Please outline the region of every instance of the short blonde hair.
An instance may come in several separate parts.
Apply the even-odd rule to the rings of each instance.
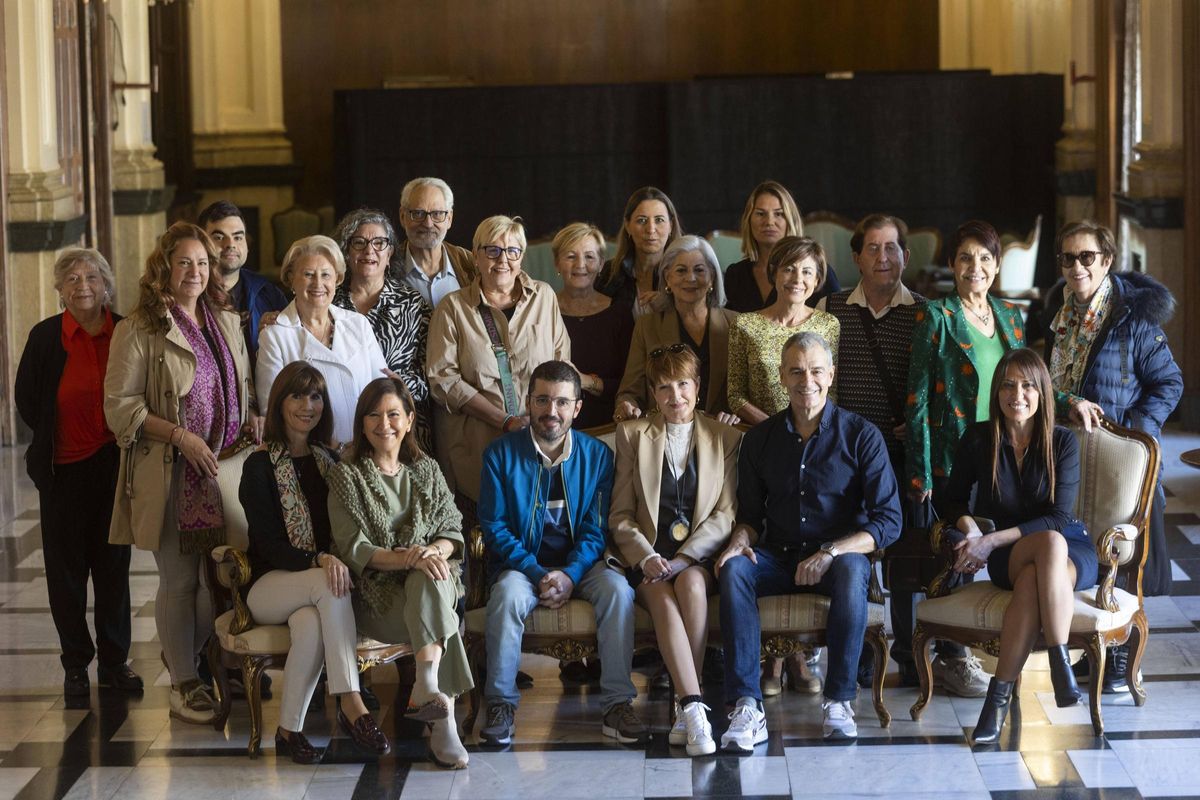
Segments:
[[[341,283],[346,273],[346,263],[342,252],[337,243],[332,238],[322,235],[314,235],[297,240],[291,245],[286,254],[282,264],[280,280],[286,286],[291,286],[295,264],[300,258],[307,256],[321,256],[325,258],[334,266],[337,282]]]
[[[583,222],[575,222],[564,226],[555,236],[551,245],[553,257],[556,261],[563,250],[589,237],[594,239],[599,247],[599,255],[602,261],[606,258],[606,244],[603,234],[594,224]]]
[[[115,277],[110,265],[102,254],[95,249],[74,247],[63,251],[56,260],[53,269],[53,284],[56,291],[61,291],[64,282],[67,274],[78,262],[83,262],[94,267],[99,273],[105,288],[105,297],[101,305],[110,305],[115,295]]]
[[[484,219],[476,229],[473,240],[473,249],[477,250],[482,246],[509,235],[516,238],[521,249],[525,251],[527,243],[525,231],[521,218],[517,216],[496,215]]]

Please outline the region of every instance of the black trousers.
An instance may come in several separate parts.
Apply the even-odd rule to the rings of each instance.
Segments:
[[[55,465],[50,489],[40,493],[41,528],[49,602],[62,649],[61,661],[64,669],[86,668],[96,655],[101,666],[114,667],[126,663],[131,642],[131,607],[128,576],[132,548],[107,544],[119,463],[119,451],[115,444],[108,444],[88,458],[78,462]],[[96,641],[94,646],[86,618],[89,573],[93,582]]]

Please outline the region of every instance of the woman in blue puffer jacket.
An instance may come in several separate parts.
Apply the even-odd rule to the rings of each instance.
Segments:
[[[1056,238],[1056,256],[1065,284],[1051,291],[1046,316],[1052,320],[1046,335],[1046,360],[1050,367],[1059,418],[1069,416],[1090,431],[1102,414],[1125,427],[1136,429],[1158,438],[1163,425],[1180,400],[1183,389],[1182,374],[1169,349],[1162,327],[1174,313],[1175,301],[1168,289],[1151,277],[1138,273],[1109,274],[1117,248],[1111,230],[1089,220],[1065,224]],[[1143,575],[1143,593],[1148,596],[1170,594],[1171,572],[1163,516],[1166,499],[1160,482],[1152,505],[1147,557]],[[1124,648],[1114,648],[1105,677],[1105,691],[1127,691]]]

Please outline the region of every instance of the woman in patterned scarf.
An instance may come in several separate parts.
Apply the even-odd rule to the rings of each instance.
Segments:
[[[247,458],[238,495],[247,514],[251,576],[246,601],[256,623],[291,626],[292,644],[286,663],[279,724],[276,734],[277,755],[289,754],[295,763],[314,764],[321,756],[302,733],[304,718],[324,664],[328,673],[330,693],[340,696],[339,719],[371,734],[371,751],[380,754],[390,751],[390,744],[368,713],[360,695],[355,651],[356,629],[350,591],[353,585],[347,566],[331,552],[327,478],[338,459],[331,447],[333,422],[325,380],[317,368],[305,362],[291,362],[276,377],[267,406],[264,447]]]
[[[153,551],[160,575],[155,604],[156,627],[171,678],[170,716],[192,723],[206,724],[213,719],[215,705],[209,689],[198,677],[196,657],[211,633],[213,616],[208,593],[200,581],[202,559],[212,548],[225,543],[225,514],[217,481],[218,455],[244,431],[260,441],[263,421],[257,416],[253,382],[239,315],[229,309],[219,280],[210,280],[210,269],[218,254],[206,233],[195,225],[178,222],[162,235],[139,282],[139,297],[133,312],[114,329],[105,384],[104,414],[122,452],[109,542]]]
[[[359,397],[353,419],[353,438],[344,460],[331,472],[329,513],[335,551],[354,573],[357,628],[370,637],[392,643],[410,642],[414,651],[416,677],[410,700],[410,717],[430,724],[429,755],[434,764],[451,770],[466,767],[469,758],[457,734],[453,698],[473,687],[455,609],[462,592],[461,568],[464,546],[461,515],[435,461],[421,451],[414,432],[415,412],[413,399],[402,382],[391,377],[372,380]],[[358,740],[358,726],[339,716],[341,723]]]

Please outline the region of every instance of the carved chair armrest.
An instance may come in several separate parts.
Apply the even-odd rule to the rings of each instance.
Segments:
[[[876,569],[876,564],[881,562],[885,553],[884,549],[877,549],[868,554],[868,558],[871,566],[869,579],[868,596],[868,602],[879,604],[884,604],[884,596],[879,577],[879,570]]]
[[[236,635],[253,627],[253,619],[243,599],[240,589],[248,583],[251,576],[251,570],[245,553],[231,546],[225,545],[213,549],[210,556],[217,565],[216,574],[221,583],[229,588],[234,610],[234,620],[230,627],[230,633]],[[221,566],[226,564],[230,565],[227,584]]]
[[[1111,612],[1118,612],[1119,604],[1114,595],[1114,587],[1121,559],[1121,542],[1135,542],[1140,532],[1136,526],[1129,524],[1118,524],[1106,530],[1097,542],[1097,553],[1100,561],[1107,564],[1107,571],[1097,587],[1095,602],[1097,606]]]
[[[467,564],[468,584],[466,588],[466,608],[469,610],[484,607],[487,599],[486,550],[482,529],[477,525],[470,529],[466,537],[465,560]]]

